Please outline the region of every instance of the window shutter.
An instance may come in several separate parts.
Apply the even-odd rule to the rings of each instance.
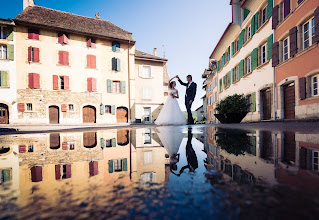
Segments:
[[[273,0],[268,0],[267,13],[267,19],[271,19],[270,18],[272,15],[273,4]]]
[[[124,158],[123,161],[123,170],[126,171],[127,171],[127,158]]]
[[[62,104],[61,107],[61,111],[63,112],[67,112],[67,104]]]
[[[61,178],[61,166],[59,165],[55,165],[55,178],[56,180],[60,180]]]
[[[33,82],[34,80],[33,85],[35,89],[39,89],[40,87],[40,74],[38,74],[34,73],[33,76]]]
[[[222,91],[223,90],[222,85],[222,79],[220,79],[220,91]]]
[[[53,75],[53,90],[58,90],[59,89],[58,80],[58,76],[57,75]]]
[[[298,0],[298,4],[299,4],[304,1],[302,0]]]
[[[91,47],[91,42],[92,44],[91,40],[91,37],[87,37],[87,47]]]
[[[251,20],[251,35],[252,37],[255,33],[255,16],[254,14]]]
[[[112,59],[112,70],[116,70],[116,59],[114,56]]]
[[[39,40],[39,30],[35,29],[33,35],[33,39],[35,40]]]
[[[59,33],[58,36],[58,43],[62,44],[63,42],[63,35]]]
[[[319,42],[319,7],[317,7],[314,13],[315,27],[315,31],[313,41],[313,43]]]
[[[273,42],[272,49],[272,67],[274,67],[278,65],[279,63],[279,42],[275,42],[274,44]]]
[[[112,110],[111,108],[112,114],[113,115],[115,115],[116,111],[115,109],[115,105],[112,105]]]
[[[232,83],[234,83],[235,82],[234,69],[233,67],[231,72],[232,78]]]
[[[34,57],[33,63],[34,62],[39,62],[40,61],[39,58],[39,48],[33,48],[34,55],[33,53]]]
[[[252,136],[251,138],[252,146],[252,150],[251,148],[252,155],[256,156],[256,145],[257,147],[256,143],[257,144],[256,140],[256,136]]]
[[[92,91],[97,91],[96,82],[96,78],[92,78]]]
[[[244,44],[245,29],[243,29],[240,34],[239,39],[239,49],[241,49]]]
[[[289,30],[289,34],[290,48],[290,56],[293,57],[297,52],[297,27],[293,27],[293,28]]]
[[[303,77],[299,79],[299,87],[300,99],[302,100],[306,99],[306,79],[307,78]]]
[[[32,167],[31,170],[31,181],[34,182],[41,182],[42,180],[42,167]]]
[[[105,110],[104,109],[104,105],[102,104],[100,104],[100,115],[103,115]]]
[[[225,63],[225,52],[222,57],[222,69],[224,67]]]
[[[7,40],[9,41],[13,41],[13,32],[14,34],[13,30],[13,26],[9,26],[11,25],[7,26]]]
[[[119,58],[117,58],[116,61],[116,69],[117,71],[121,71],[121,63]]]
[[[227,85],[230,86],[231,84],[231,72],[230,70],[228,74]]]
[[[251,112],[256,112],[256,93],[255,92],[251,94]]]
[[[12,61],[14,60],[14,45],[10,44],[8,46],[8,59]]]
[[[144,70],[143,65],[139,65],[139,77],[144,78]]]
[[[59,64],[62,65],[63,65],[63,51],[59,51]]]
[[[66,179],[71,178],[71,164],[64,165],[66,166]]]
[[[121,93],[125,94],[126,92],[126,82],[125,81],[121,81]]]
[[[151,66],[151,71],[150,69],[151,73],[151,78],[154,78],[155,72],[155,67],[153,66]]]
[[[109,160],[108,162],[109,168],[109,173],[113,173],[113,160]]]
[[[255,17],[255,31],[256,33],[259,27],[259,12],[256,12]]]
[[[69,90],[69,76],[64,76],[64,88],[65,90]]]
[[[92,90],[92,78],[87,78],[87,91],[91,92]]]
[[[112,42],[112,51],[115,52],[116,50],[116,43],[114,42]]]
[[[96,39],[95,38],[91,38],[91,48],[96,48]]]
[[[3,87],[7,87],[8,85],[8,81],[7,72],[3,71],[0,72],[1,76],[1,85],[0,86]]]
[[[105,141],[102,137],[100,140],[101,148],[104,149],[105,147]]]
[[[89,55],[87,55],[87,68],[91,68],[91,58],[90,60],[91,56]]]
[[[239,78],[242,78],[244,75],[244,60],[241,60],[239,64]]]
[[[219,61],[217,61],[217,72],[219,72]]]
[[[267,42],[267,58],[268,60],[272,59],[272,50],[273,38],[273,34],[272,34],[268,37]]]
[[[231,47],[231,57],[233,57],[234,53],[234,42],[232,42]]]
[[[292,0],[284,0],[284,18],[286,18],[290,13],[290,1]]]
[[[227,52],[228,58],[227,57],[228,60],[229,61],[231,57],[230,54],[230,45],[228,48],[228,54]]]
[[[226,80],[224,75],[223,77],[223,87],[225,90],[226,86]]]
[[[28,62],[31,62],[32,60],[32,47],[30,47],[32,46],[28,47]]]
[[[28,87],[31,89],[35,88],[34,87],[34,74],[33,73],[29,73],[28,76]]]
[[[19,153],[26,153],[26,145],[19,145]]]
[[[272,29],[276,29],[276,26],[277,28],[279,21],[279,17],[278,19],[279,15],[279,5],[276,5],[272,10],[272,17],[273,15],[272,20]]]
[[[251,56],[251,71],[255,70],[257,68],[258,64],[258,48],[256,48],[252,51]]]
[[[64,65],[69,65],[69,52],[65,51],[63,53],[63,61]]]
[[[110,93],[112,92],[112,80],[108,79],[107,80],[107,92]]]
[[[112,147],[116,147],[116,138],[112,138]]]
[[[96,56],[95,55],[91,55],[91,68],[97,69],[96,68]]]
[[[23,112],[25,111],[25,104],[23,103],[18,103],[18,111]]]
[[[68,44],[68,36],[65,34],[63,34],[62,39],[62,43],[67,44]]]

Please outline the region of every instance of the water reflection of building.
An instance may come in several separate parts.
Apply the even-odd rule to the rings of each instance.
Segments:
[[[169,164],[169,160],[167,157],[167,152],[163,146],[158,136],[152,128],[143,128],[143,129],[132,130],[132,144],[131,148],[132,164],[132,178],[134,182],[140,181],[142,184],[147,182],[160,183],[160,184],[165,182],[166,176],[170,174],[165,171],[166,165]]]

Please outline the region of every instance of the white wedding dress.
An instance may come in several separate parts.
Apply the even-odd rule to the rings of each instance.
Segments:
[[[160,113],[155,122],[156,125],[185,125],[186,123],[185,117],[180,108],[176,98],[172,97],[172,94],[176,96],[177,95],[177,91],[175,90],[169,90],[168,93],[169,95]]]

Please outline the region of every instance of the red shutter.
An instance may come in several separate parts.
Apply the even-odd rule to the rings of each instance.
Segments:
[[[63,34],[62,38],[62,42],[66,44],[68,44],[68,38],[66,34]]]
[[[60,180],[61,178],[61,166],[59,165],[55,165],[55,178],[56,180]]]
[[[25,104],[23,103],[18,103],[18,111],[23,112],[25,111]]]
[[[19,153],[26,153],[26,145],[19,145]]]
[[[31,62],[32,60],[32,47],[30,47],[32,46],[28,47],[28,62]]]
[[[31,170],[31,178],[32,182],[41,182],[42,180],[42,167],[32,167]]]
[[[63,51],[59,51],[59,64],[62,65],[63,65]]]
[[[63,142],[62,145],[62,150],[68,150],[68,143],[67,142]]]
[[[273,15],[272,20],[272,29],[276,29],[276,26],[277,28],[279,21],[279,17],[278,19],[279,15],[279,5],[276,5],[272,10],[272,17]]]
[[[307,78],[303,77],[299,79],[299,88],[300,98],[301,100],[306,99],[306,79]]]
[[[96,68],[96,56],[95,55],[91,55],[91,68],[97,69]]]
[[[63,59],[64,65],[69,65],[69,52],[65,51],[64,52]]]
[[[297,45],[297,27],[294,27],[289,30],[290,48],[290,55],[291,57],[295,55],[298,51],[296,50],[298,50]]]
[[[28,76],[28,87],[31,89],[35,88],[34,87],[34,74],[33,73],[29,73]]]
[[[87,55],[87,68],[91,68],[91,55]]]
[[[96,39],[94,38],[93,40],[91,37],[91,46],[92,48],[96,48]]]
[[[64,88],[65,90],[69,90],[69,76],[64,76]]]
[[[63,35],[62,34],[58,34],[58,43],[63,43]]]
[[[92,91],[96,91],[97,90],[96,87],[96,78],[92,78]]]
[[[39,30],[34,30],[33,37],[33,39],[38,40],[39,40]]]
[[[61,111],[63,112],[67,112],[67,104],[62,104],[61,107]]]
[[[33,62],[39,62],[39,48],[33,48],[34,52],[33,57],[34,55],[33,59]]]
[[[57,75],[53,75],[53,90],[58,90],[59,89],[58,80],[58,76]]]
[[[314,35],[315,34],[313,39],[313,43],[319,42],[319,7],[317,7],[314,13],[315,27],[315,31]]]
[[[92,160],[89,164],[89,173],[90,177],[94,176],[98,174],[98,162],[96,161],[93,162]]]
[[[88,91],[92,91],[92,78],[87,78],[87,89]]]
[[[33,76],[33,85],[35,89],[39,89],[40,87],[40,74],[38,74],[34,73]]]
[[[89,37],[87,37],[87,47],[91,47],[91,38]]]
[[[67,164],[66,167],[66,178],[71,178],[71,164]]]
[[[33,39],[34,38],[33,35],[34,37],[33,32],[30,28],[28,31],[28,39]]]

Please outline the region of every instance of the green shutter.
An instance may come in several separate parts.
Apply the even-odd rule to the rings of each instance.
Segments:
[[[244,41],[245,29],[243,29],[240,34],[239,37],[239,49],[241,49],[244,44]]]
[[[113,160],[109,160],[108,165],[109,163],[109,173],[113,173]]]
[[[270,18],[272,15],[273,4],[273,0],[268,0],[267,13],[267,19],[271,19]]]
[[[245,8],[244,9],[244,21],[246,19],[250,12],[251,11]]]
[[[251,94],[251,112],[256,112],[256,92],[255,92]]]
[[[126,82],[125,81],[121,81],[121,93],[125,94],[126,92]]]
[[[259,27],[259,12],[256,12],[255,17],[255,31],[256,33]]]
[[[7,40],[12,41],[13,41],[13,32],[14,34],[13,30],[13,26],[7,26]]]
[[[256,48],[252,51],[251,56],[251,71],[255,70],[257,68],[258,64],[258,49]]]
[[[236,82],[235,81],[234,70],[234,67],[231,72],[232,74],[232,83]]]
[[[114,56],[112,59],[112,70],[116,70],[116,66],[117,68],[116,63],[116,59]]]
[[[112,105],[111,109],[112,115],[115,115],[115,105]]]
[[[8,45],[8,59],[13,61],[14,59],[14,45],[10,45],[12,44]]]
[[[116,60],[116,69],[117,71],[121,71],[121,67],[120,60],[118,57]]]
[[[234,53],[234,42],[232,42],[231,47],[231,57],[233,57]]]
[[[251,35],[252,37],[255,33],[255,16],[254,14],[251,20]]]
[[[115,52],[116,52],[116,43],[112,42],[112,51]]]
[[[242,78],[244,75],[244,60],[241,60],[239,64],[239,78]]]
[[[11,171],[9,170],[2,170],[3,174],[3,178],[4,182],[9,182],[11,179]]]
[[[267,48],[268,46],[267,51],[267,58],[268,60],[272,59],[272,50],[273,38],[273,34],[269,36],[267,40]]]
[[[225,90],[226,86],[226,79],[224,75],[223,77],[223,87]]]
[[[112,141],[112,147],[116,147],[116,138],[113,138]]]
[[[123,170],[126,171],[127,171],[127,158],[123,159]]]
[[[219,72],[219,61],[217,61],[217,72]]]
[[[1,82],[0,80],[0,86],[3,87],[7,87],[8,85],[8,83],[7,72],[3,71],[0,72],[1,78],[0,77]]]
[[[224,67],[225,63],[225,52],[222,57],[222,69]]]
[[[108,79],[107,80],[107,92],[110,93],[112,92],[112,80]]]
[[[253,136],[251,137],[252,145],[251,151],[254,156],[256,156],[256,147],[257,145],[256,136]]]
[[[228,61],[229,61],[231,56],[230,55],[230,45],[228,48]]]
[[[231,72],[230,70],[228,74],[227,85],[230,86],[231,84],[231,75],[232,77]]]
[[[105,147],[105,141],[102,137],[100,140],[101,144],[101,148],[104,149]]]
[[[100,114],[103,115],[105,111],[105,109],[103,108],[105,108],[103,104],[100,104]]]
[[[222,79],[220,79],[220,91],[222,91],[223,90],[222,85]]]

